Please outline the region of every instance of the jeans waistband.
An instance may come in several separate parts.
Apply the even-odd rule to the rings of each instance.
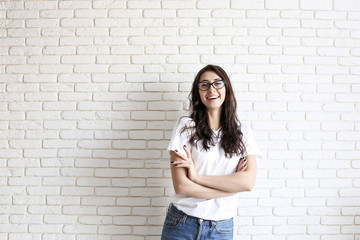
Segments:
[[[212,225],[216,224],[219,222],[227,221],[231,220],[232,222],[233,218],[226,219],[222,220],[213,220],[203,219],[193,216],[187,214],[180,210],[172,203],[170,203],[169,208],[169,210],[176,214],[180,216],[182,216],[181,221],[185,222],[188,220],[197,222],[201,222],[205,223],[205,222]]]
[[[169,209],[174,212],[181,215],[186,216],[187,219],[192,219],[197,221],[201,219],[202,218],[198,218],[187,214],[180,210],[172,203],[170,203]]]

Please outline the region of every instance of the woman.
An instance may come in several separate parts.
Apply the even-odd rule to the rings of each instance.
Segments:
[[[255,156],[261,154],[253,138],[251,130],[239,122],[236,113],[236,101],[228,75],[220,66],[208,65],[199,71],[195,78],[190,95],[190,117],[182,117],[175,126],[169,146],[173,185],[176,193],[169,207],[162,231],[162,240],[209,239],[223,240],[233,239],[233,218],[237,213],[237,193],[252,190],[255,183],[257,166]]]

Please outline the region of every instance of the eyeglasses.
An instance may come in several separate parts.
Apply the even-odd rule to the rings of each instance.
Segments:
[[[225,81],[223,80],[217,80],[212,83],[206,82],[202,82],[198,83],[198,88],[202,91],[207,91],[210,87],[211,85],[214,89],[218,90],[224,87],[225,85]]]

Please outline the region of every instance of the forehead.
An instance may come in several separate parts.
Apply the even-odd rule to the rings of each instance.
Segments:
[[[219,75],[212,71],[207,71],[203,73],[200,77],[200,81],[206,81],[204,80],[213,81],[217,79],[221,79],[221,77]]]

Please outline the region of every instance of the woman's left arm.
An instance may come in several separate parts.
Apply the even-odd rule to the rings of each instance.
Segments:
[[[234,192],[251,191],[255,185],[257,168],[256,159],[255,155],[249,155],[245,157],[247,161],[247,165],[246,170],[233,173],[234,174],[226,175],[215,176],[205,175],[196,175],[192,181],[201,185],[220,190],[227,192]]]

